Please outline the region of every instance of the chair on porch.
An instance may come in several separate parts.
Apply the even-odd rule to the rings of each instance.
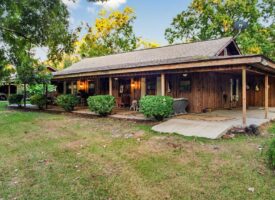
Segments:
[[[116,103],[116,107],[119,108],[125,107],[125,105],[122,101],[122,98],[120,97],[118,97],[115,99]]]
[[[130,105],[130,110],[136,111],[140,110],[139,109],[138,101],[137,100],[133,100],[131,106]]]

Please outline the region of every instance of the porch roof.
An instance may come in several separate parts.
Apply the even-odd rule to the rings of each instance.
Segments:
[[[250,63],[252,58],[256,57],[259,59],[254,59],[254,63],[262,63],[263,60],[267,60],[268,65],[270,64],[275,75],[275,69],[274,62],[262,56],[257,55],[243,56],[239,55],[235,56],[219,56],[222,51],[230,44],[233,43],[236,45],[232,37],[227,37],[227,38],[183,44],[172,45],[151,49],[138,50],[131,52],[117,54],[106,56],[84,59],[79,62],[74,64],[70,67],[58,72],[53,73],[55,79],[71,77],[103,75],[122,73],[133,73],[143,71],[149,71],[168,70],[172,67],[163,68],[163,66],[175,65],[182,64],[181,68],[193,68],[201,66],[194,63],[204,63],[203,66],[222,66],[215,61],[226,61],[221,65],[230,65],[237,59],[242,61],[246,58],[250,58]],[[246,64],[244,61],[242,64]],[[187,66],[186,64],[192,64]]]

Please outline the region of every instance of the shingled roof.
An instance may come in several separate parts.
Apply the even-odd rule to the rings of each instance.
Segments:
[[[160,65],[167,64],[171,64],[180,62],[195,61],[193,60],[212,58],[219,55],[223,49],[229,45],[233,40],[232,36],[224,38],[213,40],[199,42],[171,45],[157,48],[140,50],[124,53],[115,54],[106,56],[99,57],[89,58],[84,59],[79,62],[74,64],[70,67],[58,72],[54,72],[54,76],[62,76],[66,75],[84,73],[109,70],[122,69],[132,68],[139,67]]]

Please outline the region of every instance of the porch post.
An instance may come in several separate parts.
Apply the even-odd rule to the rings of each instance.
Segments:
[[[67,90],[66,85],[66,81],[64,81],[63,84],[63,94],[65,95]]]
[[[246,94],[246,66],[243,66],[242,69],[242,106],[243,118],[242,116],[243,120],[242,119],[243,123],[243,127],[246,127],[247,121],[247,110],[246,103],[247,105]]]
[[[161,96],[165,96],[165,74],[163,73],[161,73]]]
[[[268,89],[269,85],[269,78],[267,74],[265,76],[265,119],[269,118],[268,117],[268,110],[269,108],[268,109],[269,103],[269,87]]]
[[[146,79],[147,78],[143,77],[141,79],[141,97],[145,96],[146,94]]]
[[[112,95],[112,77],[109,77],[109,95],[113,96]]]
[[[75,82],[71,81],[71,93],[73,96],[74,92],[74,83]]]

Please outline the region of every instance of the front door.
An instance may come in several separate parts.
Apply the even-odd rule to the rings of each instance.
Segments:
[[[131,79],[119,79],[119,83],[118,86],[119,84],[118,91],[118,98],[120,98],[120,100],[124,106],[129,106],[131,105],[130,100],[131,102]]]

